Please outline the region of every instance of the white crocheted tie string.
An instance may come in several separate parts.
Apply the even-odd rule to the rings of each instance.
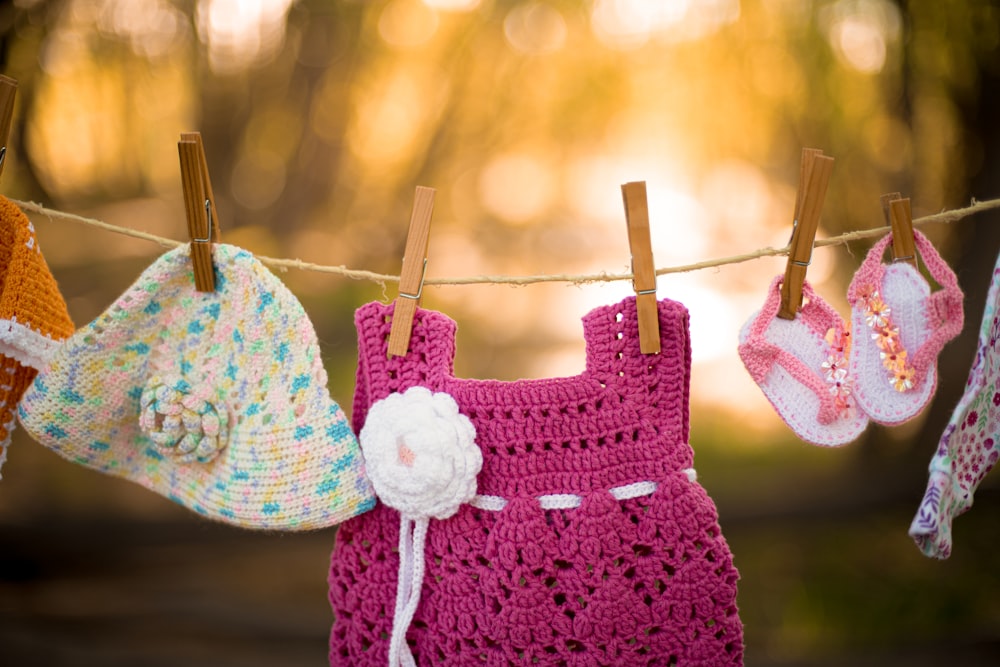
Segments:
[[[430,518],[447,519],[476,496],[476,478],[482,467],[482,455],[475,443],[475,430],[470,420],[459,412],[456,401],[445,392],[433,393],[425,387],[413,387],[401,394],[392,394],[372,405],[359,438],[368,473],[377,496],[387,505],[400,512],[399,566],[396,601],[389,650],[389,667],[412,667],[416,664],[405,638],[419,603],[425,569],[424,550]]]
[[[611,488],[607,490],[614,499],[621,501],[652,495],[660,485],[653,481],[641,481],[629,484]],[[584,497],[576,494],[547,494],[535,497],[543,510],[560,510],[575,509],[581,506]],[[488,495],[476,495],[468,504],[478,509],[498,512],[503,510],[508,504],[508,500],[500,496]],[[697,481],[697,474],[695,468],[687,468],[680,471],[693,483]]]

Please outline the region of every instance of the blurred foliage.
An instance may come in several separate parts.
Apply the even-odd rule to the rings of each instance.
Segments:
[[[202,131],[225,240],[263,254],[398,273],[414,185],[438,188],[429,276],[620,271],[629,263],[619,184],[647,180],[658,267],[783,245],[789,234],[801,146],[817,146],[836,158],[820,235],[882,225],[878,195],[895,190],[912,197],[916,216],[1000,195],[1000,153],[995,126],[1000,108],[1000,3],[991,0],[470,0],[9,0],[0,4],[0,66],[21,85],[3,186],[6,195],[176,238],[185,232],[175,145],[181,131]],[[735,357],[736,330],[760,301],[781,259],[660,279],[660,292],[690,307],[695,357],[692,432],[701,477],[719,504],[725,531],[734,530],[752,664],[807,664],[810,651],[849,656],[849,647],[886,648],[920,640],[980,645],[1000,640],[996,574],[996,560],[985,536],[996,526],[996,499],[968,523],[979,530],[947,565],[925,562],[905,536],[908,512],[922,494],[926,463],[965,379],[990,269],[1000,242],[995,217],[925,231],[957,268],[967,295],[967,330],[942,356],[938,399],[925,417],[897,430],[872,427],[859,444],[836,452],[806,448],[778,421]],[[458,374],[506,379],[576,372],[584,361],[578,319],[590,307],[628,294],[628,285],[609,286],[459,287],[426,290],[424,301],[460,322]],[[89,514],[178,521],[188,517],[158,497],[66,464],[19,436],[5,469],[0,518],[28,523]],[[160,251],[147,243],[40,217],[39,238],[78,325],[98,315]],[[352,310],[367,300],[394,297],[395,289],[299,271],[280,276],[303,302],[320,336],[335,398],[349,408],[355,367]],[[842,311],[844,286],[867,248],[816,252],[809,280]]]
[[[125,0],[17,1],[5,6],[5,70],[22,82],[15,159],[7,174],[7,192],[178,237],[181,230],[174,137],[191,128],[203,132],[226,239],[263,254],[397,272],[414,184],[438,187],[430,275],[616,270],[627,265],[618,183],[648,180],[658,263],[688,262],[776,243],[787,234],[800,146],[819,146],[838,159],[822,225],[826,235],[879,224],[878,195],[889,190],[913,194],[916,215],[966,203],[969,177],[984,166],[983,148],[969,130],[983,68],[991,65],[999,38],[996,3],[891,2],[884,0],[713,2],[432,0],[353,1],[227,0],[129,2]],[[431,303],[492,330],[503,324],[507,339],[468,335],[469,345],[491,344],[502,350],[503,365],[468,362],[469,374],[512,377],[529,373],[541,353],[579,338],[564,325],[580,316],[577,304],[551,308],[549,295],[505,290],[491,293],[488,308],[473,290],[434,290]],[[118,250],[114,242],[89,231],[53,250],[57,269]],[[722,302],[733,307],[757,298],[774,265],[760,264],[732,275]],[[318,282],[315,276],[289,276],[293,288],[323,296],[350,289],[353,304],[380,294],[365,286]],[[80,298],[98,312],[110,293],[97,284]],[[843,280],[855,262],[839,261],[833,278]],[[706,286],[705,279],[691,276],[679,292]],[[931,232],[948,249],[947,233]]]

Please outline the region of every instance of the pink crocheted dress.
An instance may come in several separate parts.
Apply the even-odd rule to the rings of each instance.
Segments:
[[[692,449],[688,443],[690,352],[687,309],[676,301],[659,301],[661,354],[641,355],[634,297],[615,305],[597,308],[585,316],[586,370],[575,377],[508,382],[454,378],[455,322],[439,313],[418,308],[408,355],[388,358],[386,348],[393,306],[370,302],[356,312],[359,360],[353,416],[355,430],[360,432],[372,403],[416,385],[450,394],[474,426],[483,462],[475,498],[449,519],[430,521],[424,554],[426,567],[419,604],[405,637],[417,665],[556,665],[699,666],[743,665],[743,634],[736,603],[738,573],[719,527],[715,505],[694,477]],[[374,510],[341,524],[331,558],[330,599],[335,617],[330,639],[330,665],[386,665],[399,572],[399,513],[380,502]]]

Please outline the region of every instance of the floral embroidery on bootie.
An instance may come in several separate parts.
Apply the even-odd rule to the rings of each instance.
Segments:
[[[872,332],[870,336],[877,346],[881,362],[887,373],[889,385],[898,392],[905,392],[914,388],[915,369],[907,361],[907,352],[901,341],[899,328],[892,320],[891,309],[884,301],[874,286],[868,285],[861,289],[864,302],[865,322]]]
[[[848,372],[850,349],[850,333],[845,323],[841,319],[837,325],[829,330],[825,338],[830,347],[827,360],[823,362],[822,366],[826,380],[829,384],[829,393],[833,398],[838,413],[849,416],[856,407],[852,398],[852,383]]]

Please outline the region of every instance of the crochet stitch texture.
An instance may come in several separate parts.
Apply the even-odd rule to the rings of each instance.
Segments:
[[[14,424],[16,405],[39,369],[44,366],[65,339],[73,333],[74,325],[68,313],[66,304],[42,254],[31,223],[17,205],[0,195],[0,356],[0,466],[4,463]]]
[[[359,364],[353,416],[355,429],[362,430],[371,404],[416,385],[449,394],[474,425],[483,460],[475,498],[449,518],[429,521],[421,596],[406,638],[417,665],[646,665],[709,666],[742,665],[743,641],[736,600],[738,574],[719,526],[715,505],[691,475],[693,452],[688,442],[690,355],[687,310],[669,299],[658,303],[662,353],[641,355],[634,297],[596,310],[585,316],[586,370],[574,377],[508,382],[454,378],[455,323],[441,313],[418,309],[407,356],[387,358],[386,346],[393,306],[371,302],[356,311],[359,340]],[[330,599],[335,616],[330,639],[330,665],[387,665],[399,567],[399,513],[380,502],[375,509],[340,526],[331,558]]]
[[[942,559],[948,558],[952,551],[952,524],[955,518],[972,508],[975,490],[1000,458],[1000,256],[997,256],[980,326],[976,355],[969,373],[963,395],[954,409],[929,465],[929,476],[926,491],[909,530],[918,547],[926,556]]]
[[[763,307],[749,318],[740,331],[738,353],[753,380],[761,389],[778,414],[803,441],[822,446],[839,446],[855,440],[867,427],[869,417],[855,406],[852,391],[852,380],[847,371],[851,337],[845,331],[845,326],[836,311],[814,291],[808,281],[804,281],[802,288],[804,303],[794,319],[788,320],[777,317],[780,301],[780,290],[784,275],[779,275],[772,281]]]
[[[69,339],[28,389],[19,407],[20,420],[35,439],[73,462],[132,480],[203,515],[243,527],[293,530],[329,527],[374,506],[374,497],[356,439],[339,405],[330,398],[316,334],[300,303],[275,276],[249,253],[234,246],[218,244],[214,247],[216,292],[200,293],[194,287],[189,245],[163,254],[108,310]]]
[[[848,373],[854,378],[854,394],[858,405],[876,423],[895,425],[908,421],[921,412],[933,398],[937,385],[937,358],[945,344],[961,332],[964,320],[963,296],[955,274],[926,237],[918,231],[914,231],[915,245],[925,266],[941,288],[934,292],[917,269],[906,263],[882,264],[882,259],[892,239],[891,232],[873,245],[849,285],[847,297],[852,306],[851,325],[853,344]]]

